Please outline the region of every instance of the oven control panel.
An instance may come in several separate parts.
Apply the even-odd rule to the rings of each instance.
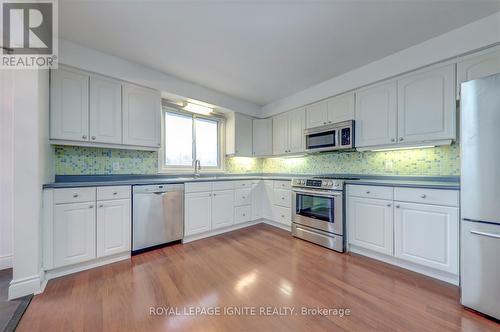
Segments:
[[[334,179],[325,179],[305,178],[298,178],[292,180],[292,187],[299,187],[315,189],[334,190],[343,190],[343,181]]]

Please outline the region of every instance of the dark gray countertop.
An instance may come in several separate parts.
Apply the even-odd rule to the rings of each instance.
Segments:
[[[56,182],[45,184],[42,188],[61,188],[84,187],[125,185],[140,185],[155,184],[217,181],[240,180],[267,179],[272,180],[290,180],[295,177],[305,177],[318,176],[336,178],[345,178],[346,184],[411,187],[460,190],[459,177],[431,177],[397,176],[359,175],[341,174],[323,174],[319,175],[307,174],[216,174],[212,175],[203,175],[198,178],[194,178],[187,175],[172,176],[166,175],[96,175],[56,176]]]

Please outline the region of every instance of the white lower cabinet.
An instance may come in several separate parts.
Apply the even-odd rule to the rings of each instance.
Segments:
[[[48,271],[58,268],[70,266],[79,263],[88,262],[92,263],[93,260],[113,255],[130,253],[131,247],[131,193],[130,186],[121,186],[117,187],[101,187],[54,189],[44,190],[44,221],[43,226],[44,242],[43,247],[44,255],[44,269]],[[103,199],[97,200],[100,196]]]
[[[393,214],[392,201],[357,197],[350,197],[348,202],[349,218],[348,224],[349,234],[349,243],[363,248],[389,255],[393,254]]]
[[[252,219],[251,208],[250,204],[245,206],[241,206],[235,207],[235,224],[239,224],[251,221]]]
[[[90,260],[96,258],[96,210],[94,201],[93,202],[80,203],[60,204],[54,206],[53,233],[53,268],[65,266]]]
[[[234,190],[227,190],[225,191],[216,191],[212,193],[212,212],[211,229],[216,229],[225,227],[230,226],[234,223],[234,215],[233,211],[234,203]]]
[[[209,231],[211,227],[212,205],[212,201],[211,192],[204,192],[200,193],[191,193],[185,194],[185,236],[193,235]]]
[[[103,257],[131,250],[131,203],[130,199],[118,200],[102,201],[98,202],[97,217],[97,257]]]
[[[395,222],[394,226],[395,240],[395,256],[402,259],[422,265],[454,274],[458,274],[458,235],[459,231],[458,216],[458,209],[453,207],[408,203],[395,202]]]
[[[434,189],[366,186],[348,185],[347,190],[347,210],[348,241],[350,251],[362,254],[452,283],[458,284],[459,220],[458,203],[459,199],[457,190]],[[371,195],[383,196],[387,199],[366,198]]]

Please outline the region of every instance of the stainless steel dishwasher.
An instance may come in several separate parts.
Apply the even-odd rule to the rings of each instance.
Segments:
[[[133,191],[133,218],[132,251],[137,252],[146,249],[182,239],[184,232],[184,184],[158,184],[156,185],[134,186]]]

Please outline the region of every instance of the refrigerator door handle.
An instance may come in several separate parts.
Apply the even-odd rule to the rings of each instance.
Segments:
[[[475,231],[470,231],[471,235],[472,234],[483,236],[487,236],[488,237],[500,239],[500,234],[490,233]]]

